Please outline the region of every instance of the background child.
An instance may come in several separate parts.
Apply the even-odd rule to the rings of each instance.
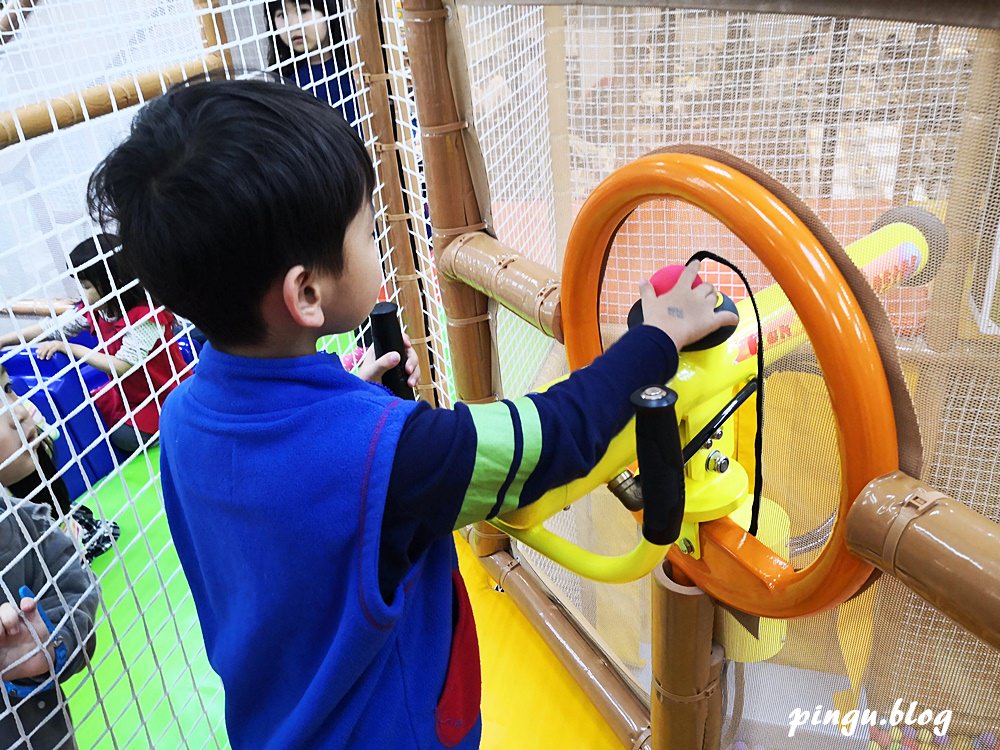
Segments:
[[[43,478],[55,477],[56,469],[53,460],[54,441],[59,438],[58,431],[48,425],[38,410],[28,399],[20,399],[13,389],[6,369],[0,364],[0,409],[8,409],[20,425],[25,438],[25,448],[37,444],[34,461],[27,455],[31,473],[26,474],[18,469],[10,469],[0,472],[0,484],[8,488],[14,496],[31,500],[50,506],[54,519],[71,512],[71,499],[61,478],[56,477],[49,482],[43,482]],[[32,494],[43,483],[44,487],[35,498]]]
[[[271,0],[266,9],[269,27],[274,33],[273,46],[269,52],[269,64],[277,67],[279,73],[337,109],[350,124],[354,125],[358,119],[354,95],[354,83],[350,72],[347,48],[344,40],[342,11],[338,0]]]
[[[13,498],[5,489],[0,488],[0,603],[0,675],[7,698],[0,704],[0,748],[75,748],[68,706],[58,684],[82,669],[95,649],[94,625],[100,591],[91,573],[84,567],[72,540],[55,526],[46,506]],[[32,456],[23,446],[22,432],[34,426],[23,416],[4,404],[0,408],[0,482],[32,468]]]
[[[369,315],[382,284],[382,269],[373,238],[375,172],[360,138],[336,112],[291,85],[246,80],[199,83],[172,89],[139,112],[129,137],[100,164],[88,187],[91,210],[104,226],[117,222],[129,260],[152,293],[200,327],[208,337],[195,376],[178,387],[165,405],[160,478],[172,536],[196,602],[210,662],[224,681],[228,732],[232,747],[271,750],[302,748],[478,748],[481,728],[478,642],[468,596],[458,569],[452,529],[529,504],[549,489],[588,473],[632,415],[629,394],[643,385],[666,382],[676,372],[678,349],[737,317],[713,312],[717,294],[709,283],[692,288],[697,264],[686,269],[672,291],[658,299],[647,282],[641,286],[645,324],[632,329],[594,363],[543,394],[450,410],[400,400],[344,371],[339,358],[314,352],[317,337],[353,330]],[[226,296],[215,293],[219,278],[226,280]]]
[[[144,290],[122,267],[117,251],[118,241],[113,235],[100,234],[77,245],[70,254],[71,271],[80,285],[84,298],[76,307],[72,318],[48,321],[0,336],[0,347],[24,342],[41,341],[35,355],[41,360],[49,359],[58,352],[90,365],[110,376],[112,380],[93,394],[96,407],[109,431],[112,444],[129,455],[154,440],[159,427],[159,416],[163,401],[179,380],[186,364],[175,339],[175,318],[168,310],[154,308]],[[85,331],[95,333],[100,341],[96,350],[65,340]]]
[[[12,496],[48,506],[53,520],[64,521],[68,532],[81,543],[86,559],[90,561],[110,550],[121,534],[117,522],[97,519],[89,507],[80,503],[73,505],[67,489],[54,463],[54,441],[60,438],[58,431],[47,424],[38,410],[26,399],[20,399],[12,388],[5,368],[0,364],[0,411],[5,410],[14,418],[0,425],[0,429],[10,430],[16,422],[23,437],[20,452],[14,453],[13,442],[8,445],[7,459],[10,465],[0,467],[0,485],[6,488]]]

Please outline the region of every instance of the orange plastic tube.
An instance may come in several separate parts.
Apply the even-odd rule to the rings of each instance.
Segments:
[[[572,370],[587,365],[602,352],[598,315],[599,297],[607,255],[618,227],[635,208],[646,201],[670,197],[695,205],[721,221],[761,259],[789,297],[812,342],[828,386],[838,429],[838,441],[843,471],[843,489],[837,519],[828,542],[812,565],[797,571],[728,518],[701,524],[701,558],[696,560],[673,547],[668,556],[673,565],[716,599],[744,612],[775,618],[801,617],[836,606],[854,594],[872,573],[872,567],[846,550],[843,522],[852,503],[869,481],[898,468],[896,433],[888,385],[870,329],[849,287],[818,240],[791,210],[755,181],[731,167],[703,157],[677,153],[659,153],[642,158],[616,171],[593,192],[581,209],[569,236],[562,283],[562,305],[567,355]]]

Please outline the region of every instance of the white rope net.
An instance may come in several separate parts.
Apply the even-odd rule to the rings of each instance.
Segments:
[[[888,208],[912,204],[944,217],[952,242],[961,245],[932,284],[880,292],[894,325],[927,446],[923,479],[997,520],[994,488],[1000,478],[997,368],[1000,364],[1000,208],[994,179],[999,129],[996,32],[901,23],[645,8],[538,7],[477,3],[462,7],[476,124],[489,174],[495,231],[504,244],[558,270],[566,231],[584,197],[613,169],[658,146],[681,142],[718,146],[766,170],[805,199],[845,245],[865,235]],[[155,431],[130,452],[114,448],[110,435],[170,387],[154,385],[153,357],[180,346],[183,364],[173,364],[173,381],[197,367],[197,342],[186,322],[160,332],[141,367],[150,395],[107,424],[89,394],[108,380],[96,367],[59,354],[45,360],[37,353],[46,334],[59,334],[81,293],[68,253],[97,230],[86,214],[83,189],[94,166],[123,136],[140,104],[162,84],[221,64],[230,74],[267,67],[274,38],[261,0],[197,3],[192,0],[7,0],[0,13],[0,131],[6,145],[0,152],[0,336],[20,331],[0,354],[6,373],[0,426],[8,432],[0,458],[4,505],[0,517],[2,600],[17,603],[22,585],[30,585],[71,648],[34,674],[58,673],[62,693],[6,695],[0,710],[0,740],[25,749],[53,728],[61,738],[50,745],[70,747],[69,722],[80,747],[226,747],[222,688],[207,662],[196,616],[163,515]],[[957,746],[979,744],[1000,720],[998,656],[897,585],[883,581],[853,608],[790,624],[779,654],[727,672],[727,738],[735,746],[789,747],[787,717],[793,707],[868,705],[884,711],[897,698],[956,713],[950,730]],[[409,248],[391,248],[386,187],[379,183],[374,202],[387,299],[398,300],[396,252],[412,252],[420,281],[436,402],[452,403],[448,350],[425,210],[423,170],[402,22],[391,6],[380,21],[397,150],[378,151],[352,7],[330,2],[329,22],[341,32],[348,62],[314,84],[319,95],[336,76],[350,76],[352,93],[329,102],[351,115],[375,159],[398,158]],[[840,476],[825,389],[808,347],[770,370],[764,492],[788,513],[792,538],[809,541],[833,510]],[[721,251],[745,269],[756,292],[771,282],[768,273],[724,227],[687,208],[665,201],[641,207],[623,227],[608,265],[601,302],[606,343],[619,335],[638,280],[702,247]],[[649,689],[648,585],[594,586],[525,552],[643,689]],[[505,396],[516,396],[564,370],[561,350],[516,317],[500,311],[497,327]],[[635,542],[636,526],[607,494],[595,493],[549,523],[554,529],[600,552],[619,553]],[[868,734],[846,738],[813,728],[812,747],[865,747]],[[135,282],[114,285],[87,309],[124,306]],[[347,354],[365,339],[362,330],[322,342],[329,350]],[[711,267],[706,275],[738,298],[745,293],[727,270]],[[120,332],[78,343],[99,348],[126,341]],[[874,624],[871,649],[844,648]],[[794,551],[796,564],[809,562],[811,551],[803,541]],[[106,270],[111,254],[102,250],[93,263]],[[974,133],[962,129],[968,121],[986,124]]]
[[[995,520],[1000,519],[993,489],[1000,478],[998,389],[1000,249],[1000,191],[995,179],[1000,131],[997,31],[853,19],[636,7],[538,6],[465,0],[460,4],[477,127],[489,177],[498,238],[517,252],[558,270],[563,246],[550,244],[595,186],[613,170],[652,150],[673,144],[700,144],[722,148],[764,170],[803,198],[845,246],[869,234],[888,209],[914,206],[944,219],[952,249],[936,277],[905,288],[873,282],[890,318],[923,434],[925,453],[922,479]],[[845,737],[834,726],[804,727],[788,738],[791,710],[871,708],[887,713],[896,701],[954,715],[949,730],[953,746],[988,746],[1000,720],[1000,655],[897,584],[884,578],[863,597],[826,615],[790,622],[773,658],[728,669],[726,747],[887,747],[893,741],[925,742],[925,735],[893,737],[863,727]],[[768,368],[765,406],[764,492],[788,517],[793,565],[811,562],[839,498],[840,470],[829,398],[810,346]],[[646,204],[634,212],[616,236],[601,292],[601,324],[606,346],[620,335],[641,279],[704,248],[725,255],[745,270],[755,294],[773,282],[765,268],[723,225],[688,205],[666,200]],[[650,690],[648,582],[619,586],[593,585],[522,547],[521,552],[644,692]],[[637,542],[639,528],[610,494],[599,491],[549,520],[545,526],[598,553],[623,554]],[[565,371],[564,354],[514,327],[497,326],[505,395],[514,396]],[[737,300],[747,294],[730,270],[706,262],[704,275]],[[718,623],[731,657],[750,663],[748,639],[729,623]],[[503,222],[506,215],[531,215],[532,221]]]
[[[68,254],[99,230],[86,214],[85,187],[93,168],[126,133],[143,100],[162,92],[164,83],[220,67],[230,74],[277,67],[268,61],[275,42],[263,0],[215,2],[188,0],[10,0],[0,5],[0,122],[5,139],[0,155],[0,333],[4,400],[0,404],[0,577],[0,602],[19,603],[21,585],[32,589],[69,649],[28,672],[42,682],[56,673],[62,690],[5,691],[0,710],[0,747],[163,748],[227,748],[222,685],[208,664],[194,605],[167,528],[159,482],[158,433],[139,434],[133,451],[119,449],[110,437],[145,408],[157,413],[164,394],[197,367],[200,342],[187,321],[152,329],[152,344],[137,366],[149,394],[109,425],[91,394],[110,380],[96,365],[61,351],[44,358],[45,339],[66,340],[100,351],[129,342],[159,311],[154,309],[124,329],[95,336],[73,324],[82,290]],[[391,247],[384,184],[375,189],[376,236],[385,276],[384,299],[397,301],[397,253],[412,253],[420,271],[433,374],[432,401],[451,403],[450,374],[439,292],[433,275],[419,145],[401,22],[392,8],[384,15],[381,48],[388,68],[397,150],[376,151],[364,64],[359,53],[354,5],[329,2],[326,19],[347,55],[314,82],[316,96],[327,97],[341,78],[351,82],[328,103],[348,113],[375,158],[400,159],[409,247]],[[112,282],[111,288],[80,311],[113,320],[132,303],[136,282]],[[366,340],[365,330],[319,342],[329,351],[347,355]],[[330,40],[323,48],[291,59],[291,69],[337,56]],[[113,245],[95,252],[90,267],[111,276]],[[176,351],[166,383],[154,361]],[[124,394],[121,376],[110,376],[111,386]]]

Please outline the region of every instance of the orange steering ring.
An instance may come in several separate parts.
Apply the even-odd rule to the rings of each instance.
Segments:
[[[809,615],[838,605],[854,594],[872,574],[872,567],[846,550],[844,528],[847,511],[868,482],[899,467],[896,429],[886,376],[870,328],[851,290],[823,246],[795,213],[764,187],[734,167],[702,156],[667,151],[648,155],[617,170],[596,188],[581,208],[568,239],[561,295],[566,350],[571,370],[585,366],[602,352],[598,313],[600,291],[608,254],[619,226],[642,202],[671,197],[697,206],[723,223],[764,263],[788,297],[811,340],[828,387],[837,426],[843,481],[838,512],[828,541],[813,563],[798,571],[728,517],[700,524],[700,559],[685,555],[674,545],[667,556],[674,567],[717,600],[739,610],[764,617],[787,618]]]

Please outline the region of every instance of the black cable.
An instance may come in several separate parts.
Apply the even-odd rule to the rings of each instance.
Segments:
[[[711,419],[701,431],[684,446],[682,455],[684,464],[687,464],[712,436],[756,390],[758,380],[754,379],[749,381],[723,409]]]
[[[763,425],[764,367],[763,350],[764,344],[760,314],[750,284],[741,270],[733,263],[710,251],[703,250],[695,253],[688,259],[687,263],[696,260],[710,259],[733,270],[745,286],[755,314],[757,329],[757,345],[756,349],[757,369],[757,385],[755,402],[756,410],[755,465],[754,488],[751,523],[748,532],[753,536],[757,536],[763,482],[762,468]]]

